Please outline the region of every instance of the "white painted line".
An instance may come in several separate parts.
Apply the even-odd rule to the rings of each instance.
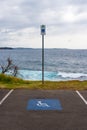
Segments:
[[[85,99],[80,93],[81,92],[77,91],[76,92],[84,102],[87,106],[87,101]]]
[[[10,90],[0,102],[0,105],[2,105],[2,104],[8,97],[14,90],[12,90],[14,89]]]

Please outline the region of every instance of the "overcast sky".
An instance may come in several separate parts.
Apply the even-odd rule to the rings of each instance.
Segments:
[[[46,27],[45,46],[47,48],[62,48],[83,49],[87,49],[87,0],[0,0],[0,47],[8,46],[9,47],[24,47],[37,48],[41,48],[41,44],[40,25],[45,23]]]

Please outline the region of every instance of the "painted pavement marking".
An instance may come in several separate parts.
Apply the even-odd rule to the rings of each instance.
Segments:
[[[32,99],[28,101],[27,110],[62,110],[62,107],[60,101],[57,99]]]
[[[43,101],[37,101],[37,104],[36,105],[40,107],[51,107],[46,103],[41,102]]]
[[[87,106],[87,101],[85,99],[80,93],[80,92],[76,90],[76,92],[80,97]]]
[[[13,89],[9,91],[0,102],[0,105],[2,105],[2,104],[8,97],[14,90]]]

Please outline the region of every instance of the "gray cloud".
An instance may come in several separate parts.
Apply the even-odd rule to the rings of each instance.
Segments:
[[[87,12],[87,10],[86,8],[84,9],[85,6],[83,5],[82,7],[81,3],[85,4],[87,3],[86,0],[72,0],[74,1],[66,0],[56,0],[52,1],[48,0],[41,1],[41,0],[8,0],[4,0],[2,3],[2,0],[0,6],[1,4],[0,19],[0,27],[3,28],[3,27],[10,28],[23,28],[31,26],[37,26],[42,23],[45,22],[45,24],[47,23],[49,25],[59,24],[60,25],[64,24],[65,25],[66,23],[63,18],[64,14],[65,16],[64,12],[67,13],[68,11],[72,11],[76,17],[82,13]],[[85,20],[85,21],[87,20],[83,18],[85,17],[82,17],[82,19],[78,19],[76,22],[80,20],[81,22]],[[71,10],[67,8],[69,7],[67,6],[72,6]],[[69,25],[69,22],[68,23]]]
[[[80,5],[84,4],[87,4],[87,0],[71,0],[71,3],[79,5],[82,4]]]
[[[15,37],[20,37],[23,35],[23,31],[26,30],[27,30],[27,34],[31,33],[30,29],[26,29],[29,28],[34,28],[35,33],[37,28],[38,31],[39,26],[44,23],[45,25],[46,23],[47,27],[48,34],[53,35],[71,33],[77,33],[81,30],[86,30],[87,26],[87,0],[42,0],[44,1],[38,0],[0,0],[0,35],[3,35],[0,41],[11,41],[13,38],[16,39]],[[34,33],[33,31],[32,34]]]

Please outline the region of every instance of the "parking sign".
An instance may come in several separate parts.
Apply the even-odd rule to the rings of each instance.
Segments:
[[[46,33],[46,26],[45,25],[41,25],[41,35],[45,35]]]

